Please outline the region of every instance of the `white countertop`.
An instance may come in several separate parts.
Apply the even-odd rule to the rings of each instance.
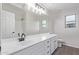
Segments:
[[[25,38],[25,41],[19,42],[17,38],[11,39],[13,38],[7,39],[3,39],[1,43],[1,54],[5,55],[10,54],[11,54],[18,51],[31,46],[35,44],[48,39],[52,37],[56,36],[56,34],[50,34],[46,33],[44,34],[40,34],[34,35],[30,35]]]

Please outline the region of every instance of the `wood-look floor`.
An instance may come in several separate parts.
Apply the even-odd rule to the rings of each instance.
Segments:
[[[54,51],[53,55],[79,55],[79,49],[78,48],[74,48],[69,46],[64,46],[60,48],[57,48],[55,52]]]

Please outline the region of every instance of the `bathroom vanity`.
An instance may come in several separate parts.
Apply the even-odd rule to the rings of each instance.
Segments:
[[[3,40],[2,47],[2,52],[1,53],[5,55],[5,54],[18,55],[50,55],[56,50],[57,46],[57,38],[56,34],[54,34],[44,33],[44,34],[30,35],[26,37],[24,41],[20,42],[19,42],[17,38],[13,39],[9,39]]]

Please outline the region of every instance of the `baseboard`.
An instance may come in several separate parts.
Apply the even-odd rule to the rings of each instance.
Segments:
[[[65,43],[64,45],[76,48],[79,48],[79,45],[75,44]]]

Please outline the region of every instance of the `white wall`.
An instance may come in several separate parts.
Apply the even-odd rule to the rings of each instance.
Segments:
[[[58,37],[64,40],[67,45],[71,45],[71,46],[79,48],[79,10],[75,10],[71,9],[73,10],[66,10],[61,12],[57,14],[55,15],[57,15],[54,20],[55,20],[55,22],[54,25],[55,23],[54,28],[54,32],[58,34]],[[65,16],[68,15],[73,15],[71,14],[76,14],[76,28],[71,29],[65,28]]]
[[[54,33],[54,26],[55,24],[54,25],[55,21],[56,16],[57,18],[58,12],[56,12],[48,11],[48,32],[53,33]]]

